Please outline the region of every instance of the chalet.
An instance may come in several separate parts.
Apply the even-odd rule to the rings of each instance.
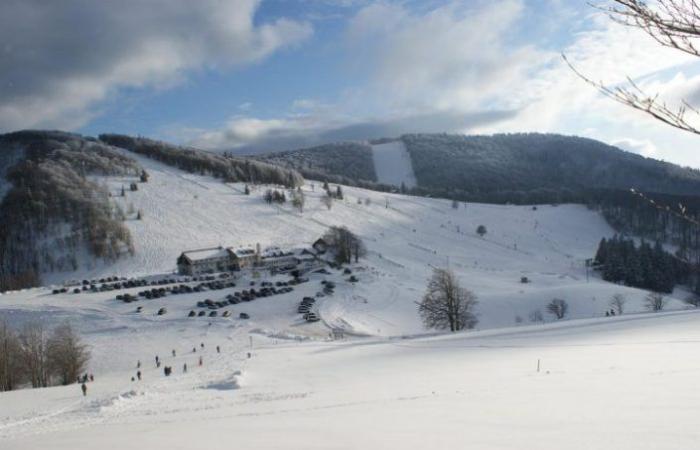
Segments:
[[[230,253],[228,249],[219,246],[219,247],[208,248],[183,252],[177,259],[178,273],[191,276],[206,273],[217,272],[229,270],[232,268]]]
[[[185,275],[196,275],[200,274],[227,271],[235,271],[250,268],[256,268],[276,272],[280,272],[298,269],[305,271],[322,265],[322,261],[316,256],[325,252],[327,247],[324,240],[320,239],[314,243],[313,249],[307,248],[298,248],[290,250],[284,250],[279,247],[268,247],[261,251],[259,243],[255,248],[245,247],[241,248],[221,247],[208,248],[183,252],[177,259],[178,273]]]
[[[277,247],[268,247],[263,251],[259,262],[259,266],[272,270],[277,270],[298,265],[298,259],[293,251],[284,251]]]
[[[243,248],[231,249],[230,247],[229,251],[231,260],[231,264],[235,270],[238,270],[250,267],[252,267],[258,263],[260,258],[260,253],[259,249],[247,248]]]

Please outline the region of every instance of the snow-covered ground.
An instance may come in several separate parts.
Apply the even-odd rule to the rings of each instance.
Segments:
[[[381,144],[372,145],[372,151],[375,169],[379,183],[399,186],[403,183],[408,188],[415,187],[417,183],[413,169],[410,157],[402,141],[399,140]]]
[[[584,260],[593,256],[599,240],[613,232],[598,214],[575,204],[539,207],[465,204],[454,210],[449,201],[395,195],[344,187],[345,198],[328,209],[321,203],[321,183],[307,183],[305,212],[264,204],[261,187],[244,196],[242,187],[182,172],[136,156],[152,175],[149,182],[117,199],[126,211],[143,211],[143,220],[128,220],[138,253],[109,267],[97,266],[69,276],[76,278],[110,275],[125,276],[173,272],[180,251],[216,245],[308,245],[331,225],[345,225],[362,236],[370,252],[353,270],[360,281],[353,285],[341,271],[315,275],[290,293],[231,306],[232,318],[186,318],[199,299],[221,300],[231,289],[173,296],[127,304],[114,300],[115,292],[52,295],[49,288],[40,288],[0,295],[0,317],[17,326],[28,320],[43,320],[48,326],[70,319],[93,349],[90,371],[97,376],[85,399],[74,386],[0,393],[0,449],[56,448],[122,448],[135,445],[148,449],[207,448],[422,448],[469,447],[482,449],[693,448],[699,437],[693,420],[698,397],[691,387],[700,370],[700,315],[683,310],[682,291],[671,297],[668,314],[643,313],[643,291],[607,283],[586,272]],[[448,336],[427,334],[415,310],[433,266],[452,267],[463,284],[478,295],[479,330]],[[337,283],[335,295],[319,298],[315,308],[323,320],[307,325],[295,311],[301,297],[319,292],[325,279]],[[570,302],[570,319],[552,323],[543,308],[555,296]],[[603,317],[611,295],[625,293],[628,314],[613,318]],[[102,179],[116,195],[131,180],[111,177]],[[157,353],[176,374],[166,379],[152,362]],[[549,324],[529,324],[529,314],[541,309]],[[144,363],[144,381],[131,382],[137,359]],[[330,341],[331,330],[345,330],[346,340]],[[483,239],[474,232],[482,223],[488,230]],[[237,319],[240,312],[249,313],[251,320]],[[169,310],[163,317],[155,314],[162,306]],[[244,276],[236,290],[252,281]],[[197,367],[198,356],[204,357],[204,367]],[[520,284],[521,275],[532,281]]]
[[[502,330],[413,339],[369,339],[340,342],[297,342],[255,337],[252,351],[234,339],[228,340],[222,329],[208,333],[203,329],[188,335],[175,326],[136,340],[156,339],[166,364],[173,364],[176,374],[166,379],[154,368],[151,358],[145,360],[144,381],[131,383],[128,373],[99,373],[83,399],[77,386],[0,393],[0,446],[5,450],[42,448],[61,449],[191,449],[268,448],[272,449],[459,448],[498,449],[694,449],[700,437],[695,414],[700,395],[693,387],[700,369],[700,315],[695,312],[679,313],[635,315]],[[171,358],[167,354],[172,346],[185,353],[201,340],[205,342],[204,367],[198,367],[192,354]],[[191,363],[188,374],[179,373],[182,362]],[[218,343],[223,349],[219,355],[211,348]]]

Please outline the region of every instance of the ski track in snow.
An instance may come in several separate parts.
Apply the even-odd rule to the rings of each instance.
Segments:
[[[393,185],[399,187],[402,183],[408,188],[413,188],[417,184],[410,157],[402,141],[398,140],[387,143],[372,145],[372,153],[378,182],[385,184]]]

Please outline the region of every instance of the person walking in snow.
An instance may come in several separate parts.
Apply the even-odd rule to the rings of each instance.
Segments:
[[[187,365],[188,364],[184,363],[183,368],[183,373],[187,373]]]
[[[94,382],[94,378],[93,374],[90,374],[89,377],[90,382]]]
[[[87,387],[87,386],[84,381],[81,385],[81,389],[84,397],[85,395],[86,397]]]
[[[155,357],[155,361],[158,368],[160,364],[160,360],[158,355],[156,355]]]
[[[141,365],[141,363],[139,359],[137,362],[137,369],[140,369]]]
[[[220,353],[220,348],[217,344],[216,349],[217,353]]]
[[[203,350],[204,347],[204,343],[201,343],[200,345]]]
[[[142,377],[141,375],[141,371],[139,371],[141,370],[137,371],[137,377],[139,381],[140,381]]]
[[[201,356],[199,358],[199,366],[202,366],[203,364],[203,360]]]
[[[172,351],[172,356],[175,357],[176,357],[176,351],[174,348]]]
[[[193,347],[192,352],[192,353],[196,353],[196,347]]]

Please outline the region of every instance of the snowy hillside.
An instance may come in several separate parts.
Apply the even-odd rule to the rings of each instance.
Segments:
[[[398,186],[404,185],[407,188],[412,188],[416,186],[416,180],[412,165],[410,156],[405,147],[403,141],[398,140],[386,143],[372,145],[372,151],[377,181],[383,184]]]
[[[332,225],[343,225],[362,236],[369,250],[368,258],[362,268],[362,282],[343,290],[323,304],[320,311],[328,325],[361,334],[392,335],[423,332],[414,309],[433,267],[449,265],[459,276],[463,284],[479,296],[480,328],[512,325],[518,315],[526,321],[532,310],[541,309],[554,297],[565,298],[571,305],[571,317],[589,317],[604,314],[611,295],[619,291],[631,298],[630,309],[640,310],[644,291],[605,283],[592,273],[587,281],[585,260],[592,257],[601,238],[614,233],[598,214],[578,205],[544,206],[534,207],[475,204],[460,204],[459,209],[453,209],[449,201],[396,195],[345,187],[345,201],[335,201],[330,211],[319,201],[323,194],[320,183],[307,182],[305,189],[307,200],[303,215],[287,204],[281,207],[271,206],[262,201],[263,187],[255,188],[250,196],[243,195],[243,185],[223,183],[215,179],[185,173],[162,164],[130,153],[151,175],[149,182],[140,185],[139,190],[119,197],[121,186],[129,184],[130,178],[102,177],[124,210],[131,213],[127,222],[134,240],[136,256],[118,261],[113,265],[70,275],[78,279],[112,275],[127,276],[174,272],[176,257],[185,250],[222,245],[231,246],[278,245],[282,247],[310,244]],[[487,227],[487,233],[482,239],[474,232],[479,224]],[[532,280],[527,284],[519,283],[522,275]],[[137,210],[142,212],[142,220],[135,220]]]
[[[150,180],[121,197],[121,187],[133,181],[127,177],[100,177],[126,212],[137,253],[131,258],[70,275],[75,278],[166,274],[175,271],[175,258],[184,250],[220,245],[308,245],[331,225],[345,225],[363,237],[369,250],[367,258],[351,266],[359,281],[351,284],[341,270],[312,274],[291,292],[225,307],[231,317],[187,317],[205,299],[219,300],[252,282],[288,280],[285,275],[239,278],[237,288],[172,295],[128,304],[115,300],[115,292],[53,294],[47,287],[0,295],[0,316],[15,327],[37,319],[50,326],[69,319],[92,347],[91,373],[96,375],[83,399],[77,385],[0,393],[0,447],[4,449],[50,448],[60,449],[119,448],[137,444],[147,449],[198,448],[376,448],[388,443],[399,448],[458,447],[468,442],[483,449],[510,448],[552,448],[663,448],[669,441],[684,449],[698,438],[684,405],[697,403],[690,386],[697,370],[700,316],[691,310],[656,314],[642,312],[643,291],[607,283],[586,272],[584,261],[592,256],[599,240],[613,232],[596,212],[574,205],[532,207],[462,204],[455,210],[449,201],[388,194],[344,187],[345,199],[333,203],[330,211],[321,201],[321,183],[307,182],[305,212],[263,203],[261,186],[245,196],[242,186],[186,173],[132,154],[150,174]],[[433,267],[448,265],[478,297],[479,330],[447,336],[424,330],[415,308]],[[556,296],[570,303],[570,318],[555,323],[531,324],[528,317],[536,310],[545,314],[544,305]],[[316,296],[325,280],[337,284],[334,294],[318,298],[314,308],[322,321],[307,324],[296,311],[302,296]],[[624,293],[628,300],[624,317],[603,318],[612,294]],[[157,354],[176,372],[167,379],[152,363]],[[143,362],[143,381],[132,381],[138,360]],[[672,298],[667,309],[684,309],[680,301]],[[618,434],[610,423],[638,432]],[[480,224],[488,230],[482,238],[474,232]],[[123,290],[136,296],[141,287]],[[502,423],[509,423],[509,434],[502,433]]]

